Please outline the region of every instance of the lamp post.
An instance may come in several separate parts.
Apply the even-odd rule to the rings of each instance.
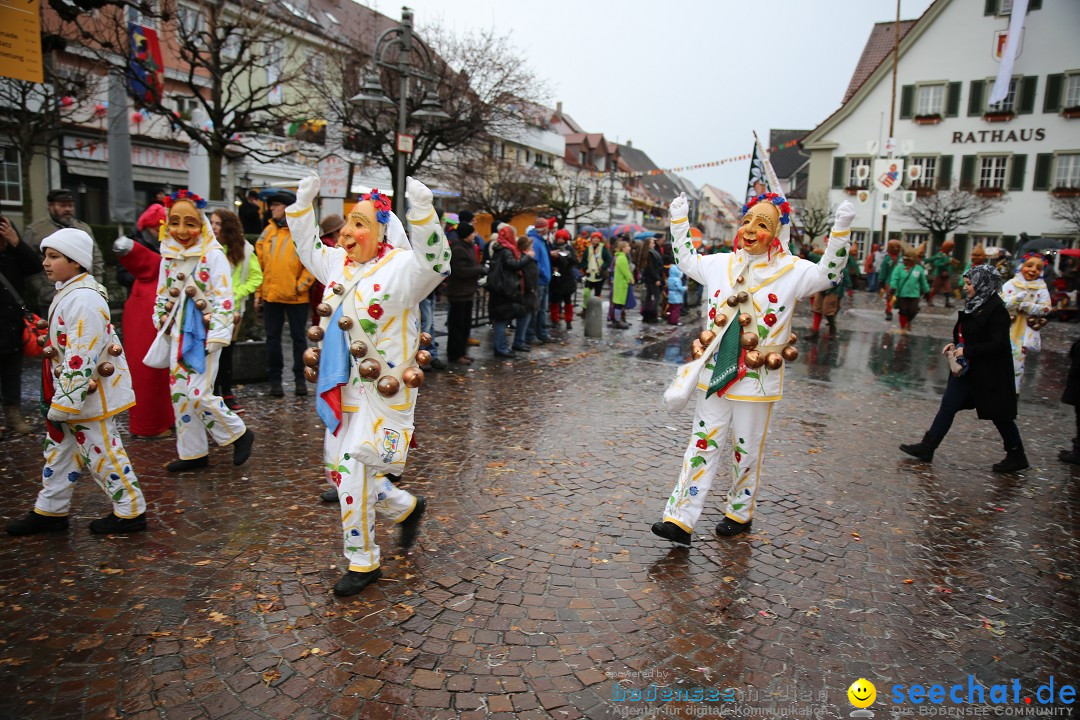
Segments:
[[[408,110],[408,104],[411,78],[418,78],[428,83],[434,82],[433,70],[434,64],[429,50],[413,33],[413,13],[408,7],[403,7],[401,23],[397,27],[386,30],[377,37],[372,58],[375,65],[398,73],[400,78],[397,124],[394,148],[395,154],[395,167],[394,208],[399,217],[405,217],[405,186],[406,156],[412,152],[412,136],[407,134],[409,118],[422,121],[428,119],[449,119],[449,115],[442,110],[436,93],[428,88],[419,107],[410,114]],[[374,71],[367,74],[360,93],[349,99],[351,103],[359,105],[392,105],[393,101],[385,95],[378,74]],[[414,64],[412,56],[415,51],[419,61]],[[390,58],[395,50],[398,57]]]

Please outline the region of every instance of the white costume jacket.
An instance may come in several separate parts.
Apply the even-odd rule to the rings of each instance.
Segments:
[[[1028,318],[1045,316],[1051,311],[1051,299],[1045,281],[1041,278],[1029,282],[1019,273],[1003,285],[1001,293],[1005,306],[1013,320],[1010,330],[1010,339],[1014,368],[1015,391],[1019,394],[1025,363],[1025,354],[1026,350],[1037,351],[1041,349],[1041,336],[1039,331],[1034,329],[1027,324]]]
[[[194,297],[206,300],[207,306],[203,312],[211,317],[206,333],[207,350],[214,350],[213,345],[224,346],[231,343],[235,310],[232,286],[232,272],[223,249],[209,228],[209,222],[204,216],[202,236],[191,247],[185,248],[167,233],[162,238],[160,251],[163,258],[159,273],[159,281],[154,309],[154,326],[159,329],[169,314],[166,304],[172,300],[178,305],[170,333],[175,348],[181,334],[188,304],[184,293],[174,296],[169,293],[174,288],[184,289],[189,286],[197,288]]]

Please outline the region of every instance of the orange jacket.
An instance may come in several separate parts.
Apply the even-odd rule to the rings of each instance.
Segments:
[[[256,242],[256,251],[263,274],[263,282],[256,291],[256,297],[268,302],[291,304],[307,303],[309,299],[309,290],[316,278],[304,267],[298,256],[288,227],[279,227],[271,221]]]

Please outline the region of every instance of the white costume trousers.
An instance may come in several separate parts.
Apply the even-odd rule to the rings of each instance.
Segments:
[[[375,540],[374,525],[376,511],[399,524],[408,517],[415,507],[418,498],[397,487],[382,474],[371,470],[352,455],[351,449],[358,446],[366,433],[370,436],[370,429],[363,428],[357,413],[344,412],[337,436],[325,431],[324,459],[327,479],[338,490],[341,513],[345,555],[351,571],[368,572],[380,566],[380,549]]]
[[[774,402],[733,401],[725,397],[712,396],[708,398],[700,390],[697,397],[693,434],[685,451],[679,480],[667,503],[663,519],[674,523],[691,533],[702,512],[706,498],[717,472],[726,461],[731,463],[733,477],[725,509],[726,516],[741,523],[751,521],[754,511],[767,430]],[[732,446],[731,456],[725,448],[730,430]]]
[[[213,349],[206,357],[206,370],[202,373],[193,372],[177,361],[175,347],[172,353],[173,361],[170,370],[170,390],[176,427],[178,458],[185,460],[198,459],[209,454],[208,433],[219,446],[229,445],[245,433],[246,427],[241,418],[226,407],[221,397],[213,394],[213,387],[217,372],[220,349]]]
[[[43,487],[36,500],[35,512],[47,516],[68,516],[76,482],[86,470],[112,500],[114,514],[121,518],[134,518],[146,510],[146,502],[115,424],[114,417],[90,421],[57,422],[53,425],[64,433],[59,443],[47,435],[44,450]]]

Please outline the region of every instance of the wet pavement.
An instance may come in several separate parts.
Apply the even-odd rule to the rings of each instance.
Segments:
[[[878,685],[878,717],[890,709],[894,684],[986,684],[1021,682],[1020,704],[1053,675],[1058,685],[1080,681],[1080,633],[1077,628],[1080,470],[1055,458],[1072,434],[1072,409],[1058,403],[1070,344],[1080,325],[1050,325],[1043,333],[1044,351],[1030,358],[1018,422],[1034,467],[1019,475],[998,477],[988,467],[1003,455],[994,426],[962,413],[931,466],[906,458],[895,445],[921,437],[936,409],[948,370],[938,354],[954,317],[937,307],[920,315],[910,336],[888,331],[874,300],[862,294],[840,318],[839,337],[800,343],[770,435],[753,534],[721,540],[709,531],[721,517],[721,492],[709,498],[692,549],[676,549],[650,534],[677,475],[691,415],[664,412],[659,397],[694,336],[697,320],[686,318],[684,328],[646,325],[587,342],[578,323],[570,338],[512,361],[496,363],[485,346],[469,371],[430,373],[416,413],[418,442],[402,484],[431,502],[420,540],[409,555],[396,551],[392,527],[379,523],[384,578],[357,598],[335,599],[329,590],[341,572],[337,507],[321,503],[321,435],[312,397],[271,399],[264,384],[239,389],[258,443],[247,466],[233,468],[228,450],[213,450],[211,471],[170,477],[162,469],[174,453],[173,441],[125,441],[149,501],[150,531],[126,537],[93,537],[85,524],[109,511],[103,494],[89,482],[77,489],[71,529],[63,536],[0,539],[0,718],[601,718],[652,714],[674,718],[724,710],[727,716],[844,717],[852,710],[845,689],[860,676]],[[0,440],[1,515],[15,518],[31,507],[40,471],[40,436]],[[742,704],[626,699],[626,693],[650,688],[742,699]],[[795,330],[805,336],[810,314],[803,306]],[[474,334],[489,346],[489,329]]]

